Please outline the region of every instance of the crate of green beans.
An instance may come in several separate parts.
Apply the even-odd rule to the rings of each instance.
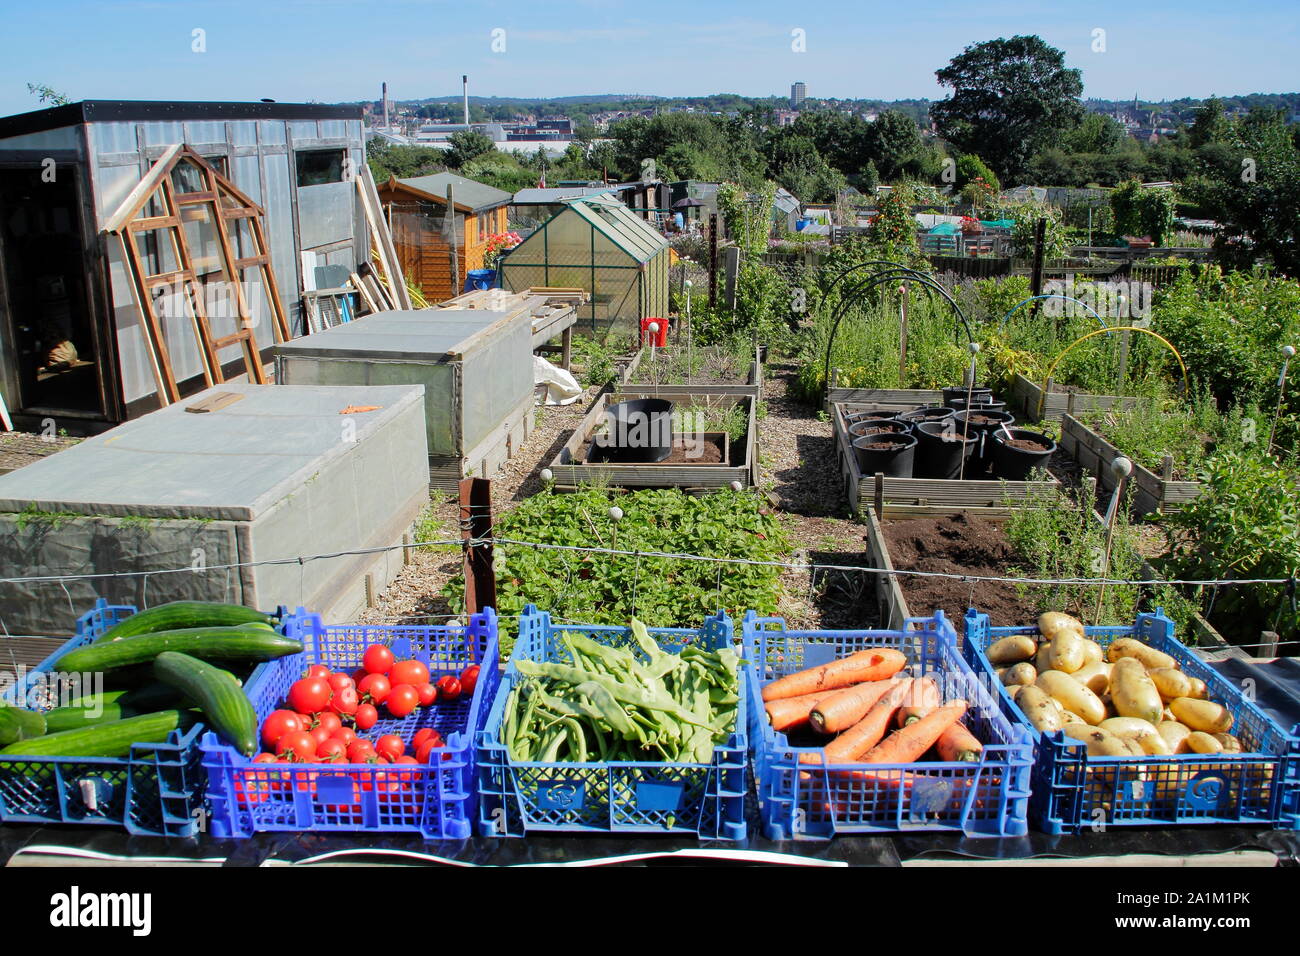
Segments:
[[[701,839],[743,840],[746,835],[744,804],[747,782],[746,699],[739,686],[739,663],[732,622],[723,612],[706,618],[700,628],[647,628],[634,620],[629,627],[555,624],[549,614],[529,604],[519,619],[518,640],[478,742],[481,828],[486,835],[519,836],[538,831],[698,834]]]

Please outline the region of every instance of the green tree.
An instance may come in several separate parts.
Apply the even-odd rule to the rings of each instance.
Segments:
[[[1121,235],[1140,236],[1149,236],[1156,245],[1162,245],[1165,239],[1173,230],[1175,214],[1175,200],[1172,190],[1164,187],[1144,187],[1135,180],[1129,180],[1118,187],[1111,193],[1110,202],[1116,229]]]
[[[1013,36],[969,46],[936,74],[941,85],[952,88],[952,95],[931,106],[931,114],[944,138],[963,151],[977,153],[990,163],[1004,181],[1020,182],[1028,171],[1031,157],[1081,121],[1084,111],[1079,99],[1082,92],[1081,71],[1064,67],[1064,54],[1036,36]]]
[[[1210,143],[1220,143],[1225,141],[1230,133],[1230,125],[1225,112],[1223,101],[1216,96],[1205,100],[1197,111],[1195,120],[1188,129],[1186,138],[1189,146],[1195,149]]]
[[[863,138],[865,160],[874,163],[883,181],[892,181],[909,172],[908,164],[915,161],[925,148],[916,123],[909,115],[897,110],[886,110],[878,115],[875,121],[868,124]]]
[[[450,148],[446,154],[446,163],[452,168],[457,169],[487,153],[495,151],[495,145],[492,139],[482,133],[472,130],[466,130],[451,134],[448,138]]]
[[[995,192],[1001,192],[1001,185],[995,173],[978,156],[971,154],[963,154],[956,158],[955,168],[957,189],[962,189],[976,180],[981,179]]]
[[[1088,112],[1079,125],[1065,133],[1060,142],[1063,148],[1070,153],[1107,154],[1119,151],[1127,138],[1126,130],[1114,118],[1099,113]]]

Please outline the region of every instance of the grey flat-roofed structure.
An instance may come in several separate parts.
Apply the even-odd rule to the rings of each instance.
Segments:
[[[225,384],[115,428],[0,478],[0,565],[26,576],[106,575],[0,585],[0,615],[10,633],[69,634],[77,616],[102,595],[112,602],[148,606],[179,599],[230,601],[266,608],[299,604],[346,619],[365,603],[364,575],[384,581],[401,565],[400,553],[341,556],[299,563],[296,558],[387,546],[399,542],[428,499],[423,393],[419,387],[319,388]],[[185,409],[224,391],[242,396],[224,408],[197,414]],[[341,415],[346,407],[377,405],[372,411]],[[265,561],[285,562],[251,567],[226,567]]]

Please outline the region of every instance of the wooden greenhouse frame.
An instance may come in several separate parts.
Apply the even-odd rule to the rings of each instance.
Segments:
[[[244,276],[247,270],[257,270],[266,293],[277,343],[290,340],[290,333],[276,283],[262,223],[263,209],[191,148],[180,143],[167,149],[109,219],[104,231],[118,237],[131,278],[133,295],[140,311],[159,399],[164,406],[181,399],[155,301],[155,290],[170,284],[181,288],[198,343],[206,385],[211,386],[226,381],[218,353],[227,346],[240,345],[249,382],[265,385],[267,381],[253,330],[254,321],[245,292]],[[235,332],[214,340],[204,300],[204,284],[185,233],[185,223],[201,221],[206,217],[214,226],[219,241],[220,269],[230,280],[238,327]],[[168,248],[176,268],[154,273],[148,272],[138,244],[138,237],[154,235],[158,249]],[[196,171],[201,188],[182,192],[174,171],[188,167]],[[237,256],[235,243],[250,245],[249,255]],[[238,222],[247,221],[248,228],[241,243]],[[160,265],[167,258],[158,254]]]

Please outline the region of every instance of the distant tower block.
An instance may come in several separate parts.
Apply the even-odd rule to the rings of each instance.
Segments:
[[[806,98],[806,86],[804,82],[796,82],[791,86],[790,103],[792,109],[798,109]]]
[[[389,103],[387,91],[387,85],[385,81],[381,84],[382,98],[383,124],[386,130],[389,126],[390,122],[389,111]]]
[[[463,122],[468,127],[470,123],[470,115],[468,97],[468,79],[467,75],[462,75],[463,95]]]

